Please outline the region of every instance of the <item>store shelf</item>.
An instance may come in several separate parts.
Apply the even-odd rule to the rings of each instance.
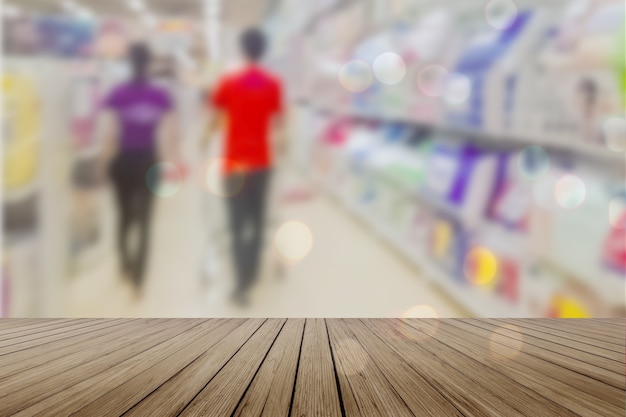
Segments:
[[[423,126],[449,133],[460,139],[472,139],[496,146],[520,146],[537,145],[560,152],[573,154],[588,160],[593,160],[614,167],[622,167],[626,165],[626,153],[614,151],[605,148],[578,142],[556,138],[548,139],[542,136],[530,135],[522,135],[514,133],[493,133],[470,127],[454,126],[422,120],[398,113],[371,112],[330,105],[317,104],[313,102],[300,102],[300,105],[307,105],[320,112],[327,113],[341,117],[361,118],[392,122],[404,123]]]
[[[512,305],[503,300],[499,299],[491,293],[480,288],[456,283],[429,259],[428,255],[418,249],[395,231],[375,216],[367,207],[347,198],[335,184],[318,174],[312,174],[313,181],[364,223],[369,226],[374,233],[385,241],[423,273],[423,277],[431,284],[439,287],[472,314],[481,317],[528,317],[532,316],[529,311],[519,306]]]
[[[612,272],[608,271],[601,275],[594,275],[582,274],[571,266],[554,260],[544,254],[540,253],[536,255],[540,262],[549,268],[558,271],[567,276],[569,280],[577,281],[585,285],[592,287],[606,302],[616,306],[622,306],[626,305],[626,277],[616,272]]]
[[[26,185],[15,189],[5,189],[3,192],[3,202],[7,204],[20,202],[38,192],[41,188],[41,181],[42,180],[38,179]]]

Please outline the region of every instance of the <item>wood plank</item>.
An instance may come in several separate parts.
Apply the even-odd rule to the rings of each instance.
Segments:
[[[263,325],[242,347],[179,415],[183,417],[224,416],[231,416],[236,408],[277,337],[284,324],[284,319],[269,319]]]
[[[514,325],[520,328],[520,330],[526,337],[526,335],[535,339],[539,339],[552,342],[560,346],[567,346],[580,351],[588,351],[592,348],[594,355],[614,361],[623,362],[624,355],[612,350],[608,350],[591,345],[575,340],[565,339],[557,335],[540,331],[530,328],[522,326],[506,319],[497,319],[498,322],[505,324]]]
[[[342,395],[347,392],[351,392],[358,407],[355,411],[346,409],[346,416],[359,416],[364,415],[385,417],[389,415],[409,417],[413,416],[407,405],[384,376],[371,357],[358,340],[341,319],[327,319],[326,322],[328,327],[332,351],[337,371],[340,376],[340,382]]]
[[[302,348],[291,415],[299,417],[319,416],[330,417],[338,417],[342,415],[336,379],[325,322],[321,319],[307,319],[302,344]]]
[[[526,347],[532,347],[533,352],[538,352],[551,356],[552,353],[594,366],[611,372],[615,372],[616,366],[621,362],[596,355],[594,350],[589,349],[589,351],[579,350],[566,345],[559,344],[543,339],[522,334],[521,330],[515,330],[521,336]],[[489,331],[491,333],[498,329],[506,329],[506,323],[496,320],[484,320],[475,320],[463,322],[469,326],[475,326],[481,329]],[[510,344],[518,344],[519,340],[510,340]],[[504,336],[510,332],[505,331],[501,333]],[[506,338],[502,337],[501,340],[507,342]]]
[[[617,329],[606,330],[608,328],[596,326],[595,322],[591,322],[585,319],[542,319],[535,321],[538,325],[551,330],[556,330],[574,335],[578,337],[583,336],[586,338],[604,342],[619,347],[623,346],[624,332]]]
[[[547,328],[539,323],[544,319],[506,319],[505,321],[523,328],[529,328],[540,332],[554,335],[566,340],[571,340],[583,343],[588,345],[602,348],[619,354],[623,356],[626,352],[624,345],[620,346],[612,343],[609,343],[586,337],[583,333],[579,334],[575,334],[555,328]]]
[[[57,323],[44,328],[41,330],[36,329],[28,331],[18,332],[0,340],[0,352],[4,352],[4,348],[10,348],[11,346],[25,342],[36,341],[39,339],[51,336],[56,336],[59,338],[68,332],[85,328],[91,325],[97,324],[97,319],[77,319],[68,324],[62,323]]]
[[[16,327],[24,327],[33,324],[40,324],[44,319],[28,318],[0,318],[0,331]],[[50,320],[59,320],[57,319],[47,319]]]
[[[567,369],[572,371],[615,387],[622,391],[626,389],[626,379],[623,372],[624,367],[622,363],[611,361],[607,369],[599,367],[579,359],[562,355],[560,351],[549,351],[535,346],[536,341],[533,343],[526,343],[525,340],[533,338],[525,336],[523,344],[523,353],[530,355],[558,366],[563,369]],[[494,324],[490,329],[485,329],[477,326],[470,330],[474,333],[483,337],[487,340],[499,326]],[[517,345],[519,342],[513,340],[505,337],[499,337],[497,342],[506,346]],[[459,323],[458,321],[450,321],[449,324],[465,327],[467,329],[470,322]]]
[[[626,412],[626,341],[620,338],[626,331],[625,319],[554,320],[508,319],[407,319],[300,319],[58,319],[46,320],[14,319],[0,322],[0,375],[0,416],[166,416],[269,417],[426,415],[495,417],[548,416],[617,417]]]
[[[66,318],[62,319],[0,319],[0,341],[7,335],[26,330],[40,329],[40,328],[52,325],[59,322],[67,322],[74,321],[77,319],[71,319]]]
[[[127,412],[124,417],[137,416],[178,416],[182,411],[244,344],[262,325],[266,321],[261,319],[250,319],[244,321],[232,331],[223,339],[209,349],[152,393]]]
[[[508,377],[559,404],[583,416],[591,416],[596,417],[613,415],[619,407],[619,395],[613,398],[618,404],[611,403],[608,397],[617,392],[607,393],[604,388],[619,391],[614,388],[588,378],[560,368],[554,365],[522,353],[510,360],[513,355],[507,354],[506,358],[494,352],[488,345],[490,340],[477,335],[463,327],[453,326],[449,320],[442,320],[434,337],[438,340],[458,351],[470,356],[477,361],[503,375]]]
[[[198,322],[186,319],[172,321],[168,326],[153,325],[147,330],[150,334],[140,328],[133,337],[129,337],[114,346],[109,352],[92,358],[75,367],[76,358],[56,366],[44,366],[39,373],[28,370],[17,375],[22,378],[10,378],[10,384],[6,384],[2,391],[8,393],[0,397],[0,402],[10,415],[34,405],[41,407],[45,404],[49,404],[46,399],[54,397],[52,401],[62,398],[66,402],[70,397],[60,393],[67,390],[74,396],[74,386],[82,387],[89,383],[91,379],[114,368],[118,370],[120,366],[130,372],[135,368],[141,369],[152,364],[150,356],[143,356],[139,354],[149,351],[153,352],[155,348],[164,343],[168,346],[181,340],[179,336],[189,329],[197,326]],[[27,374],[29,378],[24,378],[22,374]],[[32,415],[28,411],[25,415]]]
[[[11,331],[3,332],[0,341],[0,347],[10,345],[14,339],[31,335],[36,336],[44,332],[53,331],[54,329],[65,328],[69,326],[78,325],[94,321],[94,319],[88,318],[82,319],[68,319],[52,320],[46,319],[38,326],[30,326],[23,328],[15,328]]]
[[[371,328],[358,319],[345,319],[346,324],[366,351],[370,354],[372,359],[407,405],[414,415],[419,416],[425,415],[442,416],[462,416],[464,415],[419,373],[408,365],[404,360],[373,332]]]
[[[389,320],[365,321],[376,335],[401,356],[409,366],[421,373],[428,382],[465,415],[490,416],[522,416],[546,414],[573,417],[578,415],[527,388],[510,378],[505,377],[460,352],[448,348],[429,333],[426,337],[418,332],[412,333],[415,329],[411,324],[436,323],[438,320]]]
[[[267,357],[263,362],[258,372],[234,413],[232,417],[288,417],[295,381],[305,323],[305,319],[289,319],[279,334]]]
[[[53,413],[63,415],[121,415],[131,408],[179,372],[183,368],[196,359],[212,346],[227,336],[245,321],[241,320],[220,319],[222,320],[198,320],[199,325],[188,331],[180,336],[178,345],[170,346],[168,351],[171,355],[163,356],[163,352],[155,350],[162,358],[160,362],[155,362],[143,372],[123,372],[112,371],[118,376],[115,378],[106,378],[73,396],[70,403],[64,402],[46,410],[47,414]],[[174,351],[177,346],[179,350]]]
[[[136,327],[132,325],[133,319],[125,319],[118,321],[104,321],[98,325],[92,326],[90,331],[76,336],[25,349],[5,355],[0,356],[0,385],[2,380],[12,375],[25,370],[49,363],[59,358],[62,358],[88,348],[112,342],[118,337],[135,331],[141,323],[135,323]]]

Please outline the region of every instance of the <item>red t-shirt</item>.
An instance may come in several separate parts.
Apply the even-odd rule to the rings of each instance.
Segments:
[[[210,104],[225,112],[227,120],[227,128],[225,140],[225,158],[227,162],[226,173],[237,169],[250,170],[268,169],[272,162],[271,146],[269,136],[272,117],[282,112],[282,89],[279,81],[273,76],[259,67],[249,66],[242,70],[226,76],[219,82],[215,91],[210,98]]]

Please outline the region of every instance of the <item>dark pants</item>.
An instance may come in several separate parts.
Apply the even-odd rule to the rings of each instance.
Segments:
[[[245,173],[243,189],[228,199],[228,205],[231,228],[233,260],[237,278],[237,291],[242,292],[248,290],[255,281],[259,267],[264,236],[266,202],[269,188],[271,170],[262,170]],[[232,191],[241,180],[240,175],[226,176],[226,188]]]
[[[118,232],[118,248],[121,262],[125,272],[130,274],[135,285],[139,287],[143,283],[148,249],[153,193],[147,186],[146,177],[147,173],[156,163],[156,158],[153,152],[146,151],[120,154],[114,161],[111,167],[111,174],[116,194],[119,215]],[[139,239],[137,251],[133,254],[128,247],[128,234],[135,224],[139,230]],[[158,178],[151,178],[150,185],[155,188]]]

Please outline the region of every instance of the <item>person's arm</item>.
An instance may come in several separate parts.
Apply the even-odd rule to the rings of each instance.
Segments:
[[[160,130],[162,135],[163,149],[165,155],[165,159],[170,160],[175,163],[181,162],[181,145],[180,136],[178,130],[178,118],[175,112],[169,111],[164,117],[161,123]]]
[[[102,144],[101,163],[106,166],[107,166],[119,151],[119,130],[118,121],[114,112],[108,109],[106,109],[98,116],[102,140]]]
[[[218,109],[214,109],[214,111],[209,115],[208,120],[202,135],[201,144],[201,149],[206,150],[211,144],[214,138],[223,126],[225,119],[225,114],[223,110]]]
[[[286,126],[286,116],[283,110],[274,116],[273,123],[273,130],[275,138],[277,154],[279,159],[285,158],[288,152],[289,148],[288,138],[288,134]]]
[[[226,119],[226,111],[229,95],[229,91],[227,83],[225,79],[221,79],[217,84],[213,92],[209,92],[206,96],[206,106],[208,110],[208,120],[202,135],[201,144],[202,149],[206,150],[210,145],[220,129],[222,129]]]

